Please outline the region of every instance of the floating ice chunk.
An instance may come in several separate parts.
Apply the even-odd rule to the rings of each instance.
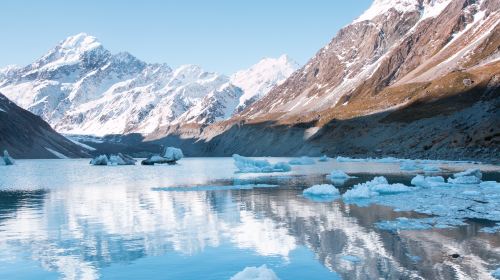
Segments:
[[[4,158],[0,159],[0,165],[13,165],[15,164],[15,160],[11,157],[10,156],[7,150],[4,150],[3,157]]]
[[[452,178],[448,178],[448,183],[453,184],[479,184],[481,181],[478,177],[474,176],[460,176],[462,177]]]
[[[354,187],[343,194],[343,198],[347,200],[358,199],[364,199],[369,198],[380,195],[395,194],[413,191],[415,189],[405,185],[397,183],[398,184],[389,184],[385,177],[380,176],[376,177],[371,181],[355,185]]]
[[[487,188],[500,188],[500,184],[499,182],[491,181],[485,181],[480,183],[480,187]]]
[[[482,179],[482,174],[480,170],[478,169],[467,169],[466,171],[460,172],[453,175],[454,178],[464,177],[468,177],[471,176],[475,177],[479,179]]]
[[[326,155],[324,155],[320,157],[318,161],[322,162],[326,162],[330,160],[329,159]]]
[[[335,186],[328,184],[322,184],[320,185],[315,185],[304,190],[303,193],[304,195],[313,196],[338,196],[340,195],[339,191]]]
[[[357,263],[361,262],[361,259],[359,257],[351,255],[345,255],[341,257],[343,260],[353,263]]]
[[[497,269],[493,271],[491,275],[496,279],[500,279],[500,268],[497,268]]]
[[[336,159],[337,162],[366,162],[369,160],[367,159],[357,159],[346,157],[338,156]]]
[[[182,150],[178,148],[172,147],[167,147],[162,154],[165,159],[169,161],[177,161],[183,158],[184,156]]]
[[[351,176],[350,176],[343,171],[341,170],[334,170],[330,173],[329,178],[334,179],[344,179],[351,178]]]
[[[437,166],[431,165],[427,165],[423,167],[423,171],[427,173],[436,172],[441,172],[441,169]]]
[[[286,172],[291,171],[291,167],[289,164],[282,162],[277,163],[273,165],[266,160],[257,160],[235,154],[234,153],[233,158],[236,166],[239,170],[240,173],[261,173],[282,172]]]
[[[429,176],[417,175],[411,180],[411,184],[418,187],[426,188],[439,187],[444,186],[448,186],[450,185],[445,182],[445,179],[441,176]]]
[[[401,170],[406,171],[415,171],[419,170],[423,168],[422,166],[413,161],[405,161],[401,163],[400,168]]]
[[[279,279],[272,269],[267,268],[266,264],[259,267],[247,267],[243,270],[237,273],[237,274],[230,278],[230,280],[277,280]]]
[[[105,155],[99,155],[91,160],[90,163],[92,165],[108,165],[108,157]]]
[[[288,163],[291,165],[310,165],[315,164],[314,158],[313,160],[312,158],[305,156],[299,158],[291,160]]]
[[[114,165],[135,165],[136,161],[136,160],[129,156],[119,153],[116,155],[110,155],[109,157],[106,155],[100,155],[91,160],[89,164],[99,166]]]

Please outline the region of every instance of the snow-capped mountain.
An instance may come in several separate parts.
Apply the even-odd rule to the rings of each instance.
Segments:
[[[464,159],[491,159],[499,150],[500,133],[498,107],[500,96],[500,0],[375,0],[370,8],[350,24],[338,31],[337,35],[301,68],[259,100],[229,120],[211,126],[203,131],[199,143],[206,143],[206,155],[230,155],[234,153],[257,156],[321,155],[382,156]]]
[[[302,68],[243,113],[246,119],[274,119],[276,115],[283,121],[293,122],[318,120],[327,121],[333,118],[363,115],[406,104],[404,100],[409,98],[410,90],[398,96],[382,97],[381,92],[395,91],[406,85],[416,83],[427,83],[445,76],[450,73],[491,65],[499,60],[498,38],[500,15],[500,0],[375,0],[370,8],[352,23],[344,28]],[[492,75],[481,77],[488,80]]]
[[[206,71],[195,65],[184,65],[172,70],[167,64],[148,64],[125,52],[116,54],[109,53],[95,37],[81,33],[64,40],[42,57],[26,67],[10,66],[0,70],[0,91],[22,107],[40,116],[51,124],[57,131],[72,134],[90,134],[97,135],[130,133],[134,132],[147,134],[155,131],[160,127],[190,123],[205,125],[231,117],[239,105],[254,102],[291,74],[297,67],[286,55],[278,59],[265,59],[248,70],[241,71],[231,77],[216,73]]]
[[[242,70],[237,72],[231,76],[231,83],[241,88],[244,93],[241,97],[237,109],[238,112],[243,110],[250,104],[261,98],[277,85],[279,85],[285,81],[289,76],[299,68],[298,64],[286,55],[283,55],[276,59],[272,58],[265,58],[253,66],[246,70]]]

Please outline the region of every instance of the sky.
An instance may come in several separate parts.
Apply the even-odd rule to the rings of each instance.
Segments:
[[[126,51],[147,62],[167,63],[173,67],[185,64],[197,64],[209,71],[230,74],[238,70],[247,68],[265,57],[277,57],[285,53],[301,64],[305,64],[315,53],[332,39],[339,29],[348,24],[368,8],[373,0],[301,0],[168,0],[72,0],[3,0],[0,7],[0,67],[12,64],[24,66],[40,57],[66,37],[82,32],[97,37],[102,44],[113,53]]]

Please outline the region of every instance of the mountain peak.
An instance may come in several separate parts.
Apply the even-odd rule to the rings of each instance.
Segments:
[[[424,18],[437,15],[453,0],[374,0],[371,6],[358,18],[354,22],[358,22],[370,20],[374,19],[378,16],[386,13],[392,9],[402,14],[410,12],[419,11]]]
[[[84,52],[98,47],[102,45],[101,44],[97,39],[96,37],[88,35],[89,34],[84,33],[80,33],[75,35],[71,36],[60,42],[59,46],[61,49],[68,50],[77,50],[80,52]]]

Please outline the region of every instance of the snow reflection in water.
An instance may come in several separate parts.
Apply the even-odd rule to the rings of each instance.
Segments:
[[[227,279],[246,267],[266,264],[282,279],[344,278],[349,279],[451,278],[461,275],[488,277],[493,264],[500,264],[499,235],[480,233],[476,222],[457,229],[442,230],[389,232],[378,229],[373,225],[378,221],[394,219],[401,216],[417,218],[425,216],[405,212],[398,213],[387,207],[374,205],[367,207],[343,204],[340,200],[319,204],[300,196],[305,186],[327,182],[325,176],[332,168],[332,163],[317,164],[314,173],[309,165],[293,173],[258,177],[246,175],[234,180],[234,168],[231,159],[187,159],[178,167],[90,167],[82,160],[40,161],[21,161],[15,169],[0,169],[3,180],[0,195],[0,279],[28,279],[34,277],[84,279],[132,277],[192,279]],[[241,189],[225,188],[236,183],[280,185],[272,188],[255,186]],[[361,175],[343,185],[344,190],[353,184],[372,179],[373,175]],[[180,185],[196,187],[190,192],[160,189]],[[400,167],[372,164],[369,168],[381,170]],[[221,189],[203,189],[206,185],[223,186]],[[410,180],[399,175],[392,180]],[[356,169],[352,162],[347,168]],[[451,257],[455,253],[460,254],[458,258]],[[56,177],[53,170],[58,170]]]

